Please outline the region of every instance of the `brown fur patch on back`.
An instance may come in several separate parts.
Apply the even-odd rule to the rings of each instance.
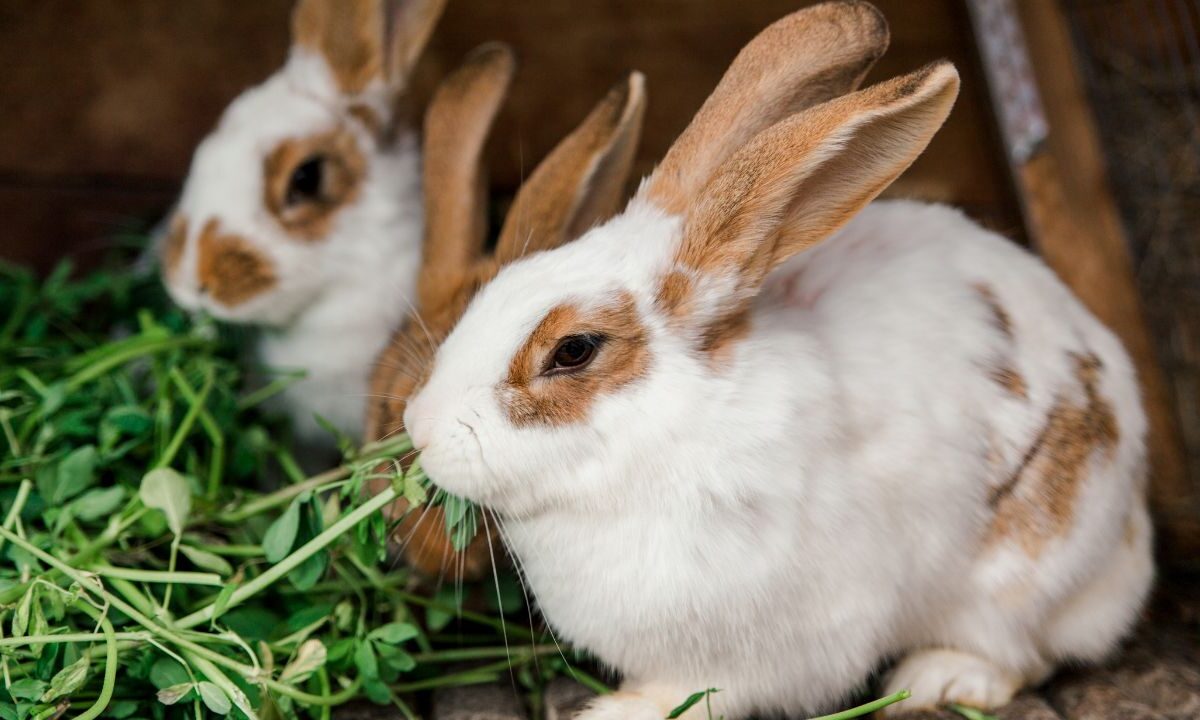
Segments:
[[[185,248],[188,229],[188,222],[186,216],[178,212],[171,220],[169,231],[163,243],[161,250],[161,258],[163,267],[167,275],[173,275],[177,270]]]
[[[991,378],[1005,390],[1012,395],[1021,399],[1028,399],[1028,386],[1023,376],[1016,370],[1010,366],[1005,365],[999,367],[993,368],[990,373]]]
[[[1097,387],[1102,366],[1099,358],[1091,354],[1084,356],[1072,355],[1076,365],[1075,375],[1084,393],[1084,403],[1080,405],[1061,397],[1051,409],[1042,430],[1005,485],[997,488],[991,499],[994,515],[987,541],[990,546],[1013,540],[1031,557],[1037,557],[1049,540],[1066,534],[1071,528],[1077,494],[1087,475],[1088,465],[1097,452],[1111,452],[1119,437],[1116,419],[1111,404],[1099,394]]]
[[[613,393],[646,375],[650,361],[646,331],[639,317],[634,299],[629,293],[620,293],[611,303],[591,311],[585,311],[573,305],[561,305],[552,309],[532,332],[510,362],[508,376],[498,390],[500,401],[507,409],[509,419],[517,426],[545,425],[556,426],[584,422],[596,398]],[[577,334],[594,334],[604,339],[590,366],[578,372],[547,376],[543,375],[547,357],[564,337]]]
[[[1000,304],[993,290],[985,284],[979,283],[973,286],[991,312],[993,324],[1008,340],[1013,340],[1013,332],[1011,319],[1008,313]]]
[[[325,238],[337,213],[356,199],[366,172],[366,160],[359,148],[354,136],[346,127],[304,138],[294,138],[283,141],[265,160],[263,169],[265,204],[285,229],[298,238],[307,241],[317,241]],[[289,198],[289,187],[292,175],[296,168],[313,158],[323,158],[321,186],[319,196],[313,200]]]
[[[380,0],[303,0],[297,5],[292,22],[293,38],[297,45],[323,56],[330,68],[339,87],[344,93],[352,95],[363,91],[373,79],[382,77],[384,70],[384,7]]]
[[[273,287],[277,280],[271,261],[256,250],[251,243],[239,235],[221,233],[215,219],[206,223],[198,239],[198,278],[201,288],[217,301],[229,307],[237,306]]]

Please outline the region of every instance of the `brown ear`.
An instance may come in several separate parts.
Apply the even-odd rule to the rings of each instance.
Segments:
[[[353,96],[360,94],[378,79],[382,84],[382,88],[391,93],[399,92],[403,88],[413,64],[425,45],[444,7],[446,0],[299,0],[292,17],[293,43],[325,57],[343,94]]]
[[[953,64],[942,62],[804,111],[764,131],[726,162],[687,211],[677,262],[707,280],[717,297],[713,310],[718,321],[742,310],[772,267],[832,234],[891,183],[922,152],[946,118],[957,95],[959,80]]]
[[[740,51],[716,88],[638,193],[669,213],[682,213],[716,169],[731,155],[765,129],[802,110],[854,90],[888,45],[889,31],[883,16],[871,4],[857,0],[842,0],[812,6],[788,15],[765,29]]]
[[[424,308],[436,301],[430,296],[457,284],[454,280],[466,274],[470,265],[482,254],[486,233],[487,189],[481,156],[493,121],[506,95],[514,73],[515,63],[511,50],[502,44],[490,43],[475,49],[459,68],[442,82],[427,109],[424,130],[423,187],[426,221],[419,297]]]
[[[539,165],[518,191],[500,234],[494,256],[503,264],[532,252],[556,247],[577,236],[618,210],[639,137],[645,106],[644,78],[636,71],[612,90],[575,130],[562,141]]]

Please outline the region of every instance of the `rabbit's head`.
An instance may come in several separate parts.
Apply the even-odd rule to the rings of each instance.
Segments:
[[[405,402],[414,387],[428,374],[436,347],[450,332],[477,291],[504,266],[524,256],[561,245],[614,214],[619,207],[639,137],[645,102],[642,77],[635,73],[612,89],[584,120],[537,167],[517,193],[503,225],[494,252],[485,254],[487,194],[482,155],[492,122],[505,97],[515,68],[509,49],[491,43],[474,51],[459,69],[442,83],[427,110],[424,136],[425,242],[416,306],[380,355],[372,382],[372,401],[368,411],[368,436],[378,438],[402,431]],[[399,528],[409,563],[431,574],[455,566],[467,577],[476,576],[488,562],[487,546],[480,543],[458,558],[446,542],[439,511],[433,508],[420,523],[412,518]],[[392,511],[403,512],[403,502]]]
[[[945,119],[957,93],[958,75],[947,62],[851,93],[886,43],[886,29],[878,13],[864,2],[834,2],[796,12],[766,29],[738,55],[725,77],[622,214],[563,247],[526,257],[502,269],[474,298],[438,350],[431,370],[408,401],[404,421],[431,478],[443,488],[514,516],[566,505],[600,513],[627,497],[644,497],[658,478],[670,478],[671,458],[687,450],[689,423],[719,410],[729,425],[750,434],[754,424],[785,421],[756,415],[754,398],[740,398],[727,369],[755,355],[793,363],[754,326],[753,301],[768,272],[784,260],[828,237],[878,194],[916,158]],[[645,468],[644,473],[613,473],[612,466]]]
[[[171,294],[183,307],[206,310],[229,321],[285,325],[310,303],[337,284],[379,269],[380,260],[406,250],[415,258],[420,235],[418,158],[414,142],[400,125],[396,108],[413,66],[441,12],[445,0],[299,0],[292,16],[292,47],[285,66],[265,82],[244,92],[226,109],[216,128],[197,148],[185,186],[160,247],[164,278]]]

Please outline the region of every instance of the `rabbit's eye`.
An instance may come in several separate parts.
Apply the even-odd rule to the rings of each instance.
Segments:
[[[285,202],[290,205],[317,200],[321,198],[324,170],[325,158],[321,156],[315,156],[306,160],[296,167],[290,178]]]
[[[581,370],[592,361],[601,342],[601,338],[589,335],[574,335],[563,338],[557,346],[551,356],[549,365],[546,371],[548,375]]]

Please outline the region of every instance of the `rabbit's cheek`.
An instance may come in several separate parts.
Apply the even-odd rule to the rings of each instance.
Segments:
[[[211,298],[215,309],[232,310],[276,287],[277,275],[273,262],[258,250],[247,240],[239,235],[221,232],[216,219],[208,221],[198,239],[197,278],[201,295]]]

